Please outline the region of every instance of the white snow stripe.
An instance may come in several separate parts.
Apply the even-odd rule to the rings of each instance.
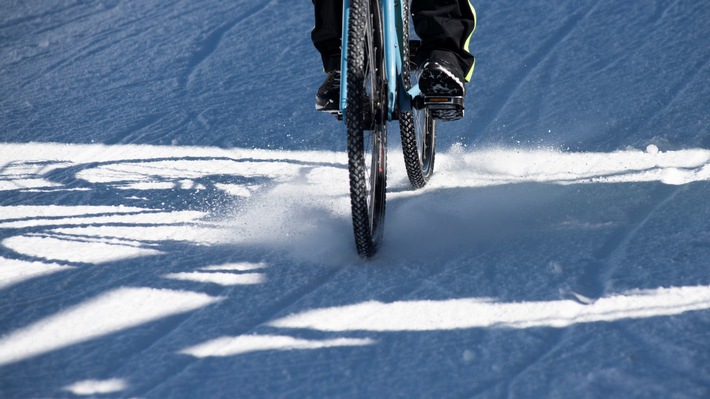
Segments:
[[[325,340],[309,340],[296,338],[288,336],[264,335],[244,335],[246,336],[228,337],[222,337],[191,347],[184,349],[180,353],[200,358],[209,357],[220,357],[233,356],[251,352],[273,350],[285,351],[288,350],[308,350],[338,347],[360,346],[373,345],[376,341],[369,339],[361,339],[341,338]]]
[[[211,283],[225,286],[248,285],[262,284],[267,281],[264,275],[260,273],[245,273],[241,274],[233,273],[207,272],[209,273],[197,272],[185,272],[183,273],[173,273],[164,276],[165,278],[186,281],[190,281],[202,283]]]
[[[128,384],[125,380],[114,378],[116,379],[102,380],[89,380],[79,381],[62,389],[68,391],[76,395],[85,396],[114,393],[122,391],[128,388]]]
[[[30,262],[19,260],[0,257],[0,290],[30,279],[48,275],[56,272],[72,270],[74,267],[62,265],[56,263]]]
[[[51,316],[45,318],[0,338],[0,366],[20,361],[123,330],[173,315],[192,311],[222,300],[222,298],[194,292],[143,288],[121,288],[109,292]]]
[[[536,302],[502,303],[491,300],[470,298],[438,301],[411,301],[384,303],[372,301],[346,306],[312,310],[275,320],[268,325],[281,328],[301,328],[325,331],[427,331],[493,327],[524,329],[538,327],[563,328],[577,323],[609,322],[626,319],[635,319],[674,315],[690,311],[710,309],[710,286],[664,288],[646,291],[638,291],[602,298],[588,305],[571,300],[563,300]]]

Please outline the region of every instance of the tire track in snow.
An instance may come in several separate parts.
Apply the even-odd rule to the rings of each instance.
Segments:
[[[523,85],[528,79],[533,71],[535,71],[543,61],[550,57],[553,51],[557,46],[565,41],[581,22],[587,19],[596,9],[600,3],[595,3],[590,9],[573,14],[559,29],[530,56],[521,62],[519,67],[511,73],[510,77],[500,90],[503,94],[497,96],[500,100],[493,102],[488,106],[484,106],[478,114],[485,131],[491,127],[490,126],[498,117],[507,104],[510,99]]]
[[[198,50],[194,52],[187,65],[188,70],[180,80],[180,84],[185,90],[189,89],[200,67],[218,48],[225,34],[241,23],[248,20],[274,4],[274,1],[270,1],[265,4],[261,4],[253,7],[237,18],[220,26],[213,30],[202,40]]]
[[[515,391],[511,392],[511,386],[515,384],[517,380],[523,377],[525,373],[541,361],[548,358],[551,354],[555,353],[557,349],[564,340],[563,337],[568,334],[566,329],[552,330],[544,331],[545,337],[542,341],[549,344],[544,346],[530,355],[524,357],[525,361],[517,365],[512,365],[512,370],[502,375],[494,380],[490,380],[480,387],[473,390],[467,391],[456,397],[463,399],[478,397],[488,397],[501,395],[499,397],[513,397]],[[496,391],[499,386],[504,394]]]
[[[87,43],[79,47],[71,46],[69,49],[70,53],[62,58],[43,68],[41,75],[47,75],[63,67],[88,58],[112,48],[129,39],[146,34],[142,31],[134,32],[122,37],[115,37],[120,33],[135,26],[136,22],[150,18],[150,16],[142,16],[127,21],[115,26],[110,26],[106,29],[98,32],[94,35],[87,36],[89,40]],[[64,22],[60,25],[45,28],[35,33],[39,35],[43,33],[48,33],[58,29],[64,28],[74,23],[96,17],[102,14],[112,12],[116,6],[91,13],[83,14],[71,20]],[[69,39],[73,41],[82,39],[82,36],[73,37],[72,34],[64,34],[68,37],[60,36],[64,40]],[[24,89],[35,82],[31,80],[23,83],[20,87]],[[103,20],[95,20],[94,25],[102,25]]]
[[[706,70],[710,64],[710,60],[698,60],[698,64],[688,68],[685,70],[692,70],[693,72],[680,81],[670,89],[667,100],[651,103],[657,107],[654,111],[650,109],[643,115],[654,115],[646,120],[639,120],[637,126],[639,126],[639,131],[643,131],[647,128],[656,128],[663,125],[659,120],[667,118],[665,111],[669,110],[687,89],[696,86],[692,84],[697,80],[696,85],[701,87],[704,83],[703,76],[707,77],[709,73],[701,73]],[[642,125],[643,121],[647,122]]]
[[[627,210],[630,219],[628,223],[614,231],[600,248],[592,254],[592,258],[588,259],[576,284],[573,288],[572,294],[582,303],[590,303],[604,296],[608,287],[608,277],[614,269],[628,244],[647,223],[655,212],[671,201],[680,190],[680,186],[674,186],[658,183],[657,187],[650,193],[651,198],[649,202]]]
[[[515,370],[509,374],[507,378],[503,381],[505,389],[505,397],[513,397],[515,394],[515,390],[510,391],[517,381],[521,380],[527,371],[531,369],[542,361],[552,356],[552,354],[556,353],[561,344],[565,341],[563,336],[567,335],[569,330],[565,329],[561,329],[558,331],[544,331],[545,337],[543,340],[546,344],[536,352],[525,358],[527,361],[523,363]]]
[[[77,15],[66,20],[62,18],[60,24],[47,25],[43,24],[44,20],[53,18],[57,19],[65,14],[74,14],[76,9],[82,8],[82,2],[74,2],[73,4],[52,6],[49,8],[38,13],[16,18],[10,18],[0,25],[0,31],[7,29],[17,30],[22,25],[28,23],[36,24],[43,27],[32,33],[39,34],[44,33],[63,26],[80,21],[85,18],[113,10],[117,5],[117,3],[106,6],[106,1],[103,5],[106,7],[95,11],[84,14]]]
[[[640,334],[633,330],[630,326],[623,324],[615,325],[616,330],[630,341],[637,343],[642,347],[648,348],[647,352],[643,355],[653,363],[654,367],[665,370],[664,374],[669,375],[676,374],[700,387],[705,387],[706,392],[710,393],[710,375],[705,375],[701,373],[697,375],[690,373],[677,365],[678,359],[673,357],[673,353],[662,350],[656,348],[671,348],[681,340],[686,341],[691,337],[686,336],[681,337],[675,336],[671,339],[665,339],[659,333],[651,334]],[[706,341],[699,341],[695,340],[694,344],[700,348],[709,346]]]
[[[652,16],[650,17],[649,21],[653,24],[658,25],[662,24],[665,18],[667,17],[670,10],[677,6],[680,0],[677,0],[670,4],[664,4],[660,3],[656,5],[656,9]]]

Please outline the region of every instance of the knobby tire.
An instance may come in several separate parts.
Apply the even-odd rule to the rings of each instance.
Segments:
[[[436,124],[427,108],[416,109],[412,106],[411,111],[404,111],[400,113],[399,120],[402,148],[406,170],[410,182],[414,188],[424,187],[433,173],[434,167],[436,139]],[[400,46],[402,53],[402,78],[405,89],[409,90],[418,79],[417,66],[411,60],[411,52],[409,44],[410,29],[409,24],[409,1],[405,0],[402,4],[403,18],[403,41],[404,45]]]
[[[363,258],[371,257],[377,250],[383,234],[385,216],[386,186],[387,93],[384,72],[382,26],[381,9],[378,0],[351,0],[348,30],[347,63],[347,106],[345,114],[347,132],[348,162],[353,230],[358,254]]]

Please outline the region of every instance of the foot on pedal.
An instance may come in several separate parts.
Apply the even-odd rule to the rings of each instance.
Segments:
[[[339,112],[340,86],[341,74],[339,70],[334,70],[327,73],[325,80],[319,88],[316,95],[316,103],[315,107],[317,111],[325,112],[333,114],[337,114]]]
[[[424,104],[431,112],[433,118],[445,121],[452,121],[460,119],[464,116],[464,104],[463,104],[465,93],[464,79],[456,73],[456,69],[444,62],[430,61],[424,64],[419,80],[419,87],[424,97]]]

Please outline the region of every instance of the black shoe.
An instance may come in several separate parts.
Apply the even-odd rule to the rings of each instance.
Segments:
[[[326,78],[318,90],[316,96],[316,110],[324,112],[335,113],[339,112],[340,88],[341,73],[338,69],[333,71],[327,72]]]
[[[419,88],[424,97],[426,106],[430,109],[433,118],[445,121],[452,121],[460,119],[464,116],[464,109],[463,102],[465,95],[465,79],[456,67],[443,61],[429,61],[424,64],[419,80]]]

